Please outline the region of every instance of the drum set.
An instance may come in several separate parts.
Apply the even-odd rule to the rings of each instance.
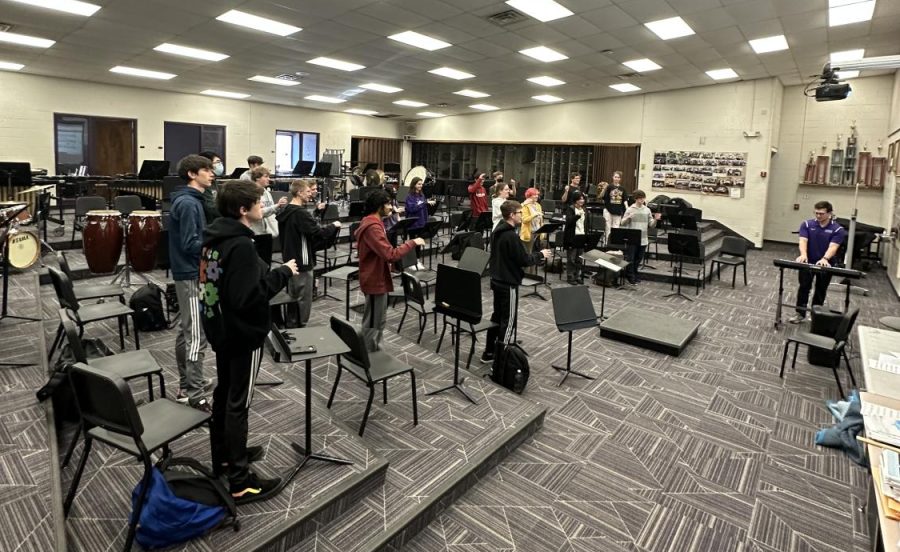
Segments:
[[[12,268],[19,270],[25,270],[37,263],[40,258],[41,244],[37,234],[28,229],[22,227],[32,222],[33,218],[29,212],[25,203],[13,201],[1,201],[0,206],[0,221],[4,221],[0,234],[5,262]]]
[[[126,264],[112,281],[123,278],[123,285],[130,286],[130,275],[132,270],[138,273],[151,271],[155,268],[162,230],[162,217],[160,211],[135,210],[126,215],[117,210],[93,210],[87,212],[84,227],[82,232],[84,252],[89,271],[95,274],[106,274],[115,272],[124,247],[126,254]]]

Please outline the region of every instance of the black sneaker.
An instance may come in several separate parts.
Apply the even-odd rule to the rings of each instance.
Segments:
[[[277,478],[268,479],[262,478],[251,472],[245,482],[238,484],[230,484],[230,491],[236,505],[241,505],[256,501],[267,500],[277,494],[280,490],[282,482],[281,478]]]
[[[494,355],[489,355],[485,353],[485,354],[482,355],[480,359],[482,363],[493,363],[494,359]]]
[[[252,463],[257,462],[263,459],[265,455],[265,449],[261,446],[251,446],[246,449],[247,453],[248,463]],[[214,475],[218,477],[225,474],[227,470],[228,464],[227,462],[223,462],[214,469]]]
[[[210,401],[206,398],[201,398],[195,401],[189,401],[189,406],[200,411],[211,414],[212,412],[212,405]]]

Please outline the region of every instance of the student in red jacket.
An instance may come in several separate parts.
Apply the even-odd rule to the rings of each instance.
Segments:
[[[387,295],[393,288],[390,265],[399,260],[416,246],[423,246],[425,242],[422,238],[414,238],[395,248],[388,241],[382,219],[391,215],[393,209],[391,198],[385,190],[376,190],[367,197],[365,207],[366,214],[355,234],[358,243],[359,273],[360,288],[365,296],[365,304],[363,318],[363,327],[370,350],[379,350],[381,346],[387,303]]]
[[[471,207],[471,220],[473,224],[477,220],[481,213],[488,210],[487,196],[487,192],[483,185],[485,174],[481,173],[474,182],[468,186],[468,191]]]

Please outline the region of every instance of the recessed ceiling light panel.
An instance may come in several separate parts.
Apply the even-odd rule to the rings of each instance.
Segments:
[[[109,69],[110,72],[132,76],[162,80],[169,80],[177,76],[174,74],[149,70],[124,66],[116,66]]]
[[[22,64],[11,62],[4,61],[0,61],[0,70],[18,71],[26,67]]]
[[[428,105],[427,103],[419,102],[420,101],[406,100],[400,100],[392,102],[397,105],[408,107],[424,107]]]
[[[547,87],[551,87],[566,84],[564,81],[548,76],[540,76],[526,79],[530,82]]]
[[[465,89],[454,92],[454,94],[474,98],[480,98],[489,97],[490,94],[485,93],[474,90],[468,89]]]
[[[719,69],[706,71],[706,74],[711,78],[715,80],[723,80],[727,79],[738,78],[738,74],[734,70],[730,68]]]
[[[831,64],[835,64],[848,61],[856,61],[864,58],[865,49],[855,49],[853,50],[849,50],[834,52],[830,54],[830,60]]]
[[[374,83],[368,83],[360,85],[360,88],[391,94],[399,92],[403,90],[403,89],[391,86]]]
[[[568,59],[568,56],[550,48],[543,46],[540,46],[518,51],[522,54],[544,62],[553,62]]]
[[[784,50],[789,49],[784,35],[777,35],[758,39],[750,40],[749,43],[752,49],[758,54]]]
[[[155,51],[210,61],[221,61],[231,56],[224,54],[216,52],[167,43],[164,43],[154,48]]]
[[[251,96],[250,94],[230,92],[212,89],[208,89],[201,92],[201,94],[232,99],[244,99]]]
[[[433,51],[445,48],[451,46],[450,43],[412,31],[407,31],[389,36],[387,38],[429,51]]]
[[[829,26],[837,26],[872,20],[875,6],[875,0],[829,0],[829,14],[828,18]]]
[[[347,113],[362,115],[367,115],[369,116],[378,114],[378,112],[373,110],[369,110],[353,108],[354,109],[348,109],[344,111]]]
[[[231,10],[215,18],[220,21],[282,36],[288,36],[302,30],[302,28],[280,22],[237,10]]]
[[[307,61],[308,63],[349,72],[365,69],[365,66],[349,62],[326,57],[319,57]]]
[[[667,40],[692,35],[696,33],[692,29],[680,16],[671,18],[645,23],[646,27],[662,39]]]
[[[257,75],[252,77],[248,78],[248,80],[287,87],[300,85],[301,83],[297,81],[283,79],[260,75]]]
[[[542,22],[546,22],[574,15],[572,11],[557,2],[553,0],[507,0],[506,3],[512,7]]]
[[[563,101],[563,98],[551,95],[538,95],[536,96],[532,96],[532,100],[533,99],[548,103],[553,103]]]
[[[845,71],[836,71],[835,76],[840,80],[845,80],[858,77],[860,72],[859,70],[849,70]]]
[[[425,111],[426,112],[421,112],[417,113],[417,115],[425,117],[436,118],[445,116],[445,114],[435,112],[431,112]]]
[[[624,62],[623,65],[628,67],[635,71],[642,72],[647,72],[656,70],[661,69],[661,66],[649,59],[643,58]]]
[[[471,108],[483,111],[490,111],[499,110],[500,108],[499,107],[488,104],[475,104],[468,106]]]
[[[454,69],[446,67],[441,67],[436,69],[430,70],[429,73],[450,78],[457,80],[463,80],[476,77],[475,75]]]
[[[641,88],[634,85],[630,83],[621,83],[617,84],[611,85],[609,87],[623,93],[628,92],[632,92],[641,90]]]
[[[8,32],[0,32],[0,42],[25,46],[48,48],[54,45],[56,41],[31,36]]]
[[[100,9],[100,6],[76,0],[11,0],[16,2],[45,8],[83,16],[90,16]]]
[[[307,100],[334,104],[343,103],[347,101],[347,100],[341,98],[331,97],[319,95],[311,95],[304,98]]]

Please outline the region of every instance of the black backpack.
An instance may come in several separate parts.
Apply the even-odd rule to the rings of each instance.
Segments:
[[[134,322],[138,330],[143,332],[150,331],[156,331],[167,329],[168,325],[163,308],[162,297],[162,290],[158,285],[150,283],[143,286],[134,292],[129,301],[129,306],[135,311],[134,316]]]
[[[494,382],[507,388],[519,394],[523,392],[527,384],[529,378],[530,372],[527,353],[519,346],[513,343],[504,346],[494,362],[491,373],[491,378]]]

